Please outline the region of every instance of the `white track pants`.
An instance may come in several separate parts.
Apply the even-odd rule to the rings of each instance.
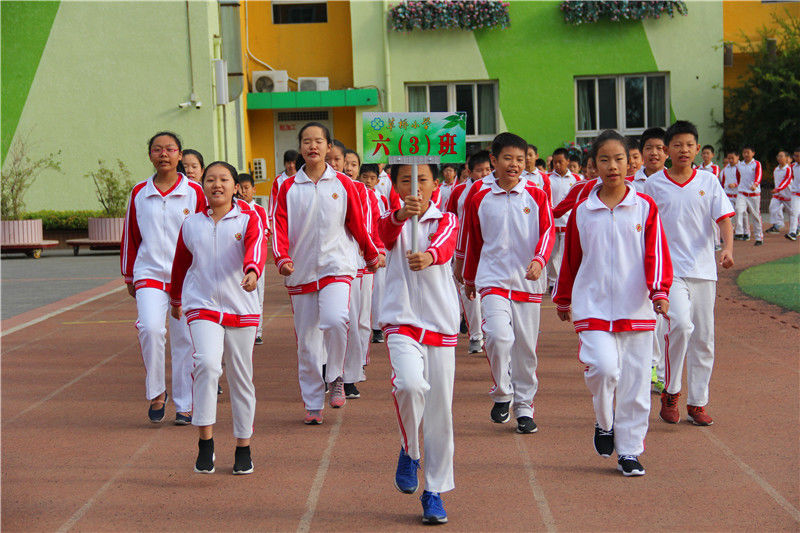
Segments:
[[[361,304],[358,327],[360,338],[362,345],[361,349],[362,357],[362,366],[369,364],[369,350],[371,338],[372,306],[372,298],[374,282],[374,274],[367,273],[362,276],[361,293]]]
[[[359,326],[361,318],[361,301],[363,289],[363,278],[355,278],[350,285],[349,314],[349,322],[350,326],[348,330],[343,372],[343,381],[346,383],[355,383],[360,381],[362,371],[363,359],[362,349],[363,345]]]
[[[736,215],[741,217],[743,230],[743,234],[749,234],[751,221],[752,222],[754,235],[755,240],[763,240],[763,232],[760,208],[760,196],[752,197],[746,196],[739,194],[736,201],[735,208]]]
[[[647,432],[650,407],[650,354],[652,347],[652,333],[648,331],[614,333],[603,331],[580,331],[580,361],[587,365],[584,375],[586,384],[592,394],[597,424],[604,430],[614,429],[615,451],[620,455],[640,455],[644,450],[644,440]]]
[[[258,326],[256,332],[256,337],[262,337],[263,331],[263,317],[265,286],[265,279],[263,275],[258,278],[257,283],[257,288],[259,300],[259,321]]]
[[[326,286],[319,291],[291,296],[295,329],[298,346],[298,374],[301,392],[306,409],[311,410],[323,410],[325,393],[321,365],[326,364],[326,380],[330,383],[343,374],[343,370],[349,325],[349,297],[351,288],[349,283],[335,282]]]
[[[798,229],[798,221],[800,218],[800,195],[794,192],[791,197],[790,208],[789,233],[793,233],[796,234]]]
[[[481,304],[479,298],[471,300],[465,295],[465,286],[457,283],[463,312],[468,328],[469,340],[483,340],[483,333],[481,329]]]
[[[208,426],[216,423],[217,399],[217,390],[219,379],[222,374],[222,361],[224,357],[232,412],[234,437],[244,439],[252,437],[256,401],[253,374],[252,356],[256,331],[256,327],[228,327],[206,320],[194,320],[189,326],[196,351],[194,355],[194,367],[192,372],[194,409],[191,423],[196,426]]]
[[[138,316],[136,326],[146,372],[146,398],[150,401],[166,391],[165,378],[166,319],[169,315],[169,327],[172,370],[172,398],[177,412],[192,412],[192,381],[191,377],[193,348],[185,316],[179,320],[173,319],[169,313],[170,306],[168,292],[155,288],[146,287],[136,290],[136,299]]]
[[[782,200],[773,197],[770,202],[769,206],[770,224],[779,227],[779,228],[784,226],[784,210],[786,210],[791,217],[791,200]]]
[[[402,444],[412,459],[420,460],[420,426],[424,443],[424,463],[425,491],[444,492],[454,489],[453,464],[454,445],[453,440],[452,403],[455,363],[455,348],[423,345],[404,335],[392,333],[386,340],[392,367],[392,391],[400,427]]]
[[[373,288],[371,304],[372,313],[371,314],[371,329],[376,330],[380,329],[378,320],[384,291],[386,271],[386,268],[381,268],[374,274],[373,283]]]
[[[558,276],[563,256],[565,233],[559,232],[555,234],[554,243],[550,257],[546,267],[547,281],[547,286],[550,287],[554,285]]]
[[[659,380],[663,383],[665,380],[665,375],[666,371],[665,366],[665,358],[664,353],[665,339],[668,329],[667,319],[660,315],[656,315],[656,324],[653,333],[653,355],[651,365],[656,367],[656,374]]]
[[[669,328],[665,349],[666,369],[666,391],[673,395],[681,390],[682,373],[685,362],[687,370],[687,383],[688,387],[687,404],[693,406],[705,406],[708,402],[710,381],[714,360],[714,310],[716,287],[716,281],[675,277],[670,291]]]
[[[515,417],[527,416],[534,417],[533,400],[538,387],[538,380],[536,375],[537,363],[536,347],[538,336],[540,317],[540,303],[512,301],[499,295],[489,294],[481,299],[486,353],[494,383],[490,396],[496,402],[505,402],[512,401],[512,407]]]

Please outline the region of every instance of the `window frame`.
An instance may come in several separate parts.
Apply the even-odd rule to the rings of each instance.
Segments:
[[[591,75],[575,76],[573,81],[574,91],[574,120],[575,138],[593,138],[597,136],[604,130],[600,128],[599,93],[598,80],[605,79],[615,79],[616,116],[617,122],[616,130],[626,136],[640,135],[652,125],[648,124],[648,105],[647,80],[651,77],[664,79],[665,89],[665,117],[666,123],[663,127],[669,125],[671,97],[670,90],[670,72],[644,72],[638,73]],[[643,87],[643,94],[644,104],[643,111],[644,127],[628,128],[626,120],[626,102],[625,81],[630,78],[644,78]],[[596,130],[579,130],[578,89],[578,81],[594,80],[595,118]]]
[[[427,87],[446,85],[447,103],[447,112],[452,113],[456,111],[456,85],[473,85],[472,95],[474,114],[474,127],[476,134],[473,135],[467,132],[465,141],[468,143],[482,143],[491,142],[499,132],[500,126],[499,93],[499,85],[497,80],[460,80],[458,81],[439,81],[417,82],[409,82],[405,84],[405,108],[408,113],[410,100],[409,89],[415,87],[423,87],[426,89],[425,94],[425,99],[426,109],[430,110],[430,92]],[[478,85],[490,85],[493,87],[494,120],[494,133],[488,134],[477,134],[479,129],[478,122]]]
[[[309,24],[327,24],[329,20],[328,0],[272,0],[270,7],[270,16],[272,25],[282,26],[286,25]],[[325,4],[326,21],[298,22],[276,22],[275,17],[275,7],[278,5],[302,5],[305,4]]]

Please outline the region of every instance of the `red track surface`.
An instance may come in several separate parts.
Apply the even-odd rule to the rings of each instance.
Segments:
[[[326,409],[324,426],[304,427],[296,373],[296,353],[288,299],[273,268],[269,270],[266,310],[265,344],[254,349],[255,381],[258,399],[253,447],[254,475],[232,477],[233,446],[228,394],[221,395],[216,433],[217,474],[193,474],[197,435],[195,428],[147,423],[143,367],[134,328],[135,303],[123,290],[2,337],[2,527],[3,531],[264,530],[403,530],[420,525],[419,498],[398,493],[391,484],[400,440],[389,392],[389,367],[384,345],[373,345],[367,381],[359,385],[363,397],[338,410]],[[797,246],[778,236],[761,248],[736,242],[736,269],[721,275],[717,305],[717,354],[709,411],[717,423],[710,428],[665,424],[657,418],[658,400],[654,397],[646,452],[641,458],[648,474],[642,478],[623,478],[615,469],[615,461],[595,455],[591,442],[593,419],[591,403],[576,356],[578,340],[569,325],[559,322],[549,301],[544,305],[538,351],[540,387],[536,400],[538,434],[520,436],[513,426],[490,423],[488,390],[491,381],[485,357],[467,356],[463,339],[458,349],[454,407],[456,489],[443,496],[451,521],[445,528],[461,531],[582,530],[798,530],[800,526],[800,412],[799,315],[744,296],[735,286],[735,275],[747,266],[799,252]],[[170,403],[166,421],[175,415]]]

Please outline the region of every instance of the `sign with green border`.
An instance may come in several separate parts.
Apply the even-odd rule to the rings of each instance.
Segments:
[[[466,116],[464,112],[448,113],[426,113],[422,112],[396,113],[384,113],[364,112],[363,117],[363,144],[364,148],[363,161],[367,163],[379,163],[388,164],[390,156],[414,157],[425,156],[434,156],[439,158],[440,163],[464,163],[466,159]]]

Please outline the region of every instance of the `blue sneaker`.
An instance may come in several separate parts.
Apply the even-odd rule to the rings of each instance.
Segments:
[[[151,404],[148,410],[148,417],[151,423],[159,423],[163,421],[165,414],[165,409],[167,401],[169,397],[168,393],[165,393],[163,403],[160,409],[154,409]]]
[[[447,515],[440,497],[439,493],[427,491],[424,491],[420,499],[423,507],[423,523],[428,524],[442,524],[447,522]]]
[[[403,447],[401,446],[395,478],[395,487],[400,491],[407,494],[412,494],[416,492],[419,484],[416,471],[420,468],[419,461],[413,459],[408,455]]]

